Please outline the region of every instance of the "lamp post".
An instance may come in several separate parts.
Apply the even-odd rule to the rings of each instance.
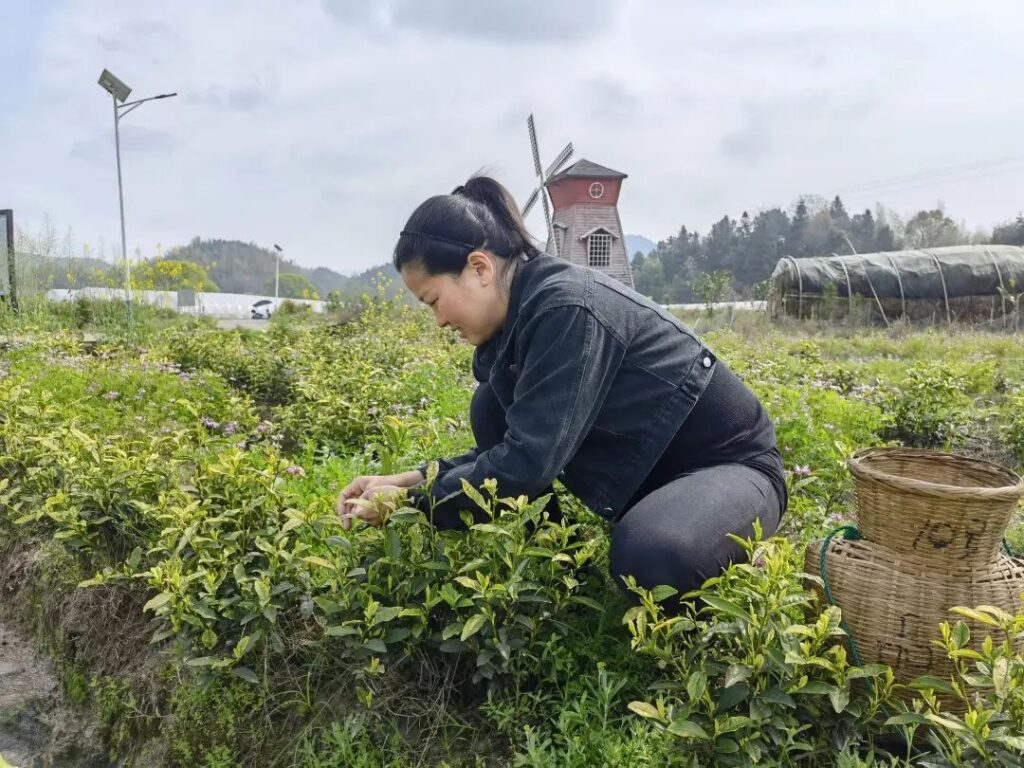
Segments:
[[[282,249],[276,242],[273,246],[276,252],[275,277],[275,311],[276,309],[276,305],[279,295],[279,276],[280,256]]]
[[[130,265],[127,254],[123,191],[119,139],[119,122],[124,116],[144,103],[149,101],[174,97],[177,93],[162,94],[129,102],[125,102],[132,89],[107,70],[105,68],[97,82],[112,96],[115,133],[115,142],[119,197],[122,253],[125,272],[125,298],[128,314],[131,315],[130,287]]]

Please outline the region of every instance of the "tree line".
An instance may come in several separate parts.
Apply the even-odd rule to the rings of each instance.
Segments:
[[[683,225],[677,234],[660,242],[648,253],[637,252],[631,260],[635,289],[661,303],[685,303],[729,296],[757,298],[766,293],[766,282],[779,259],[898,250],[975,243],[1024,245],[1024,213],[988,232],[970,232],[940,208],[919,211],[906,220],[881,205],[851,215],[838,195],[830,202],[821,197],[804,196],[787,211],[775,206],[752,215],[745,211],[738,219],[723,215],[704,235]],[[185,289],[273,295],[277,253],[249,241],[197,238],[148,259],[135,258],[131,275],[134,289]],[[18,273],[30,290],[91,286],[123,287],[123,265],[95,257],[88,249],[79,256],[71,254],[71,231],[60,241],[48,220],[39,235],[17,231]],[[402,284],[390,262],[349,277],[325,267],[305,268],[284,257],[280,260],[279,295],[285,298],[349,299],[375,290],[382,276],[392,281],[388,293],[402,293]]]
[[[630,261],[636,290],[662,303],[686,303],[705,299],[712,285],[718,294],[754,298],[764,296],[767,281],[780,257],[789,256],[796,258],[887,251],[977,243],[1024,245],[1024,213],[989,232],[970,232],[940,208],[919,211],[906,220],[880,205],[851,215],[838,195],[830,202],[822,198],[804,196],[787,211],[777,207],[758,212],[754,217],[745,210],[737,220],[727,215],[714,223],[706,235],[682,225],[678,234],[660,242],[648,254],[637,252]]]

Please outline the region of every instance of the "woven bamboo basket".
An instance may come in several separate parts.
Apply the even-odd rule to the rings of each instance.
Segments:
[[[969,568],[934,567],[920,556],[900,554],[864,540],[837,539],[831,541],[826,555],[827,579],[835,604],[839,607],[863,664],[878,663],[890,666],[897,682],[906,683],[919,676],[930,675],[945,678],[953,673],[953,665],[945,651],[931,642],[940,639],[940,622],[964,620],[971,630],[970,646],[977,649],[994,628],[948,612],[953,607],[996,606],[1014,614],[1024,609],[1024,561],[1000,554],[989,564],[972,563]],[[809,543],[805,556],[805,568],[809,574],[819,575],[822,540]],[[1017,653],[1024,652],[1024,642],[1017,641]],[[1005,638],[994,635],[993,642],[1000,642]]]
[[[896,552],[927,557],[929,566],[945,563],[950,566],[994,562],[999,552],[1003,536],[1024,492],[1024,480],[1016,473],[995,463],[934,451],[906,448],[875,448],[857,452],[847,463],[854,480],[857,522],[864,538],[879,543]]]

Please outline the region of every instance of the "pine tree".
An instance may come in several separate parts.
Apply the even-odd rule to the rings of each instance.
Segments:
[[[808,207],[802,197],[796,205],[789,229],[789,234],[786,240],[787,254],[795,256],[806,256],[805,236],[809,222],[809,216]]]

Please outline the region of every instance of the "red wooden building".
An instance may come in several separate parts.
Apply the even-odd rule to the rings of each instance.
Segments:
[[[604,167],[585,159],[581,159],[547,181],[546,187],[554,209],[552,220],[553,230],[557,243],[548,243],[547,250],[569,260],[573,263],[591,267],[614,277],[630,287],[634,287],[617,205],[622,180],[627,178],[626,174]]]

